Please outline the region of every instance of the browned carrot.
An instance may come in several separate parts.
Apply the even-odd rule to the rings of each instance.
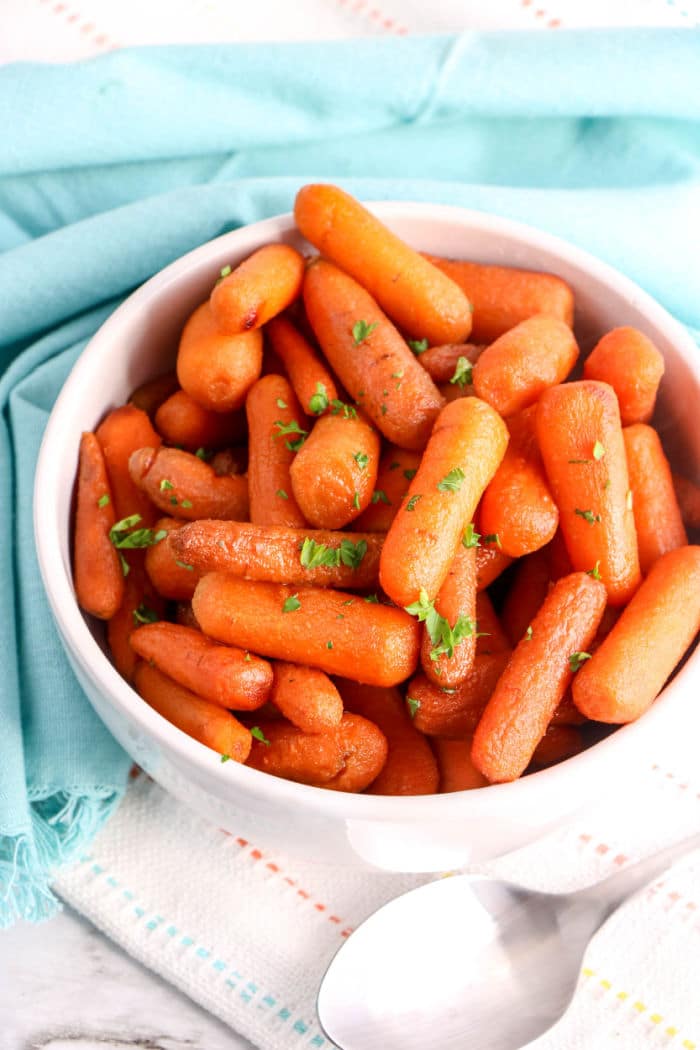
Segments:
[[[226,335],[217,327],[208,301],[194,311],[184,328],[180,341],[177,360],[177,374],[181,387],[204,407],[213,411],[228,412],[242,407],[248,390],[259,376],[262,364],[262,338],[259,328],[236,335]]]
[[[510,651],[512,645],[504,630],[499,617],[486,591],[480,591],[476,599],[476,621],[478,632],[476,643],[476,653],[488,653]]]
[[[340,723],[343,713],[343,702],[337,688],[326,674],[318,669],[281,661],[275,661],[272,666],[274,675],[270,699],[288,720],[307,733],[318,733],[333,729]]]
[[[474,764],[471,757],[471,737],[465,737],[461,739],[436,738],[431,742],[437,759],[440,777],[440,792],[444,793],[467,790],[488,786],[488,781],[479,771]]]
[[[449,342],[464,342],[471,331],[471,305],[461,289],[451,280],[394,234],[355,199],[334,185],[304,185],[297,195],[294,211],[296,223],[303,235],[325,255],[367,288],[386,312],[401,328],[417,339],[427,338],[432,346]]]
[[[319,260],[308,268],[304,283],[304,299],[308,317],[322,349],[335,373],[348,391],[389,441],[404,448],[422,449],[427,441],[443,400],[433,382],[411,352],[402,337],[363,287],[346,274],[325,260]]]
[[[495,543],[484,546],[482,540],[482,545],[476,548],[477,586],[479,592],[489,586],[512,564],[513,559],[502,552]]]
[[[581,752],[584,747],[584,742],[580,732],[575,726],[567,725],[550,725],[534,751],[532,758],[532,764],[537,767],[544,768],[565,760]]]
[[[426,675],[436,686],[453,687],[465,680],[473,665],[476,645],[476,612],[477,604],[476,581],[476,559],[474,547],[466,548],[460,543],[449,567],[447,575],[435,600],[435,610],[442,619],[441,625],[431,631],[429,623],[424,624],[421,651],[421,662]]]
[[[563,697],[575,671],[588,655],[587,650],[595,634],[606,604],[606,593],[603,584],[585,573],[575,573],[556,582],[533,621],[531,634],[518,643],[488,703],[476,729],[472,749],[472,758],[478,769],[492,782],[514,781],[525,771],[557,708]]]
[[[304,413],[314,416],[320,415],[329,410],[333,401],[338,400],[339,395],[333,377],[309,342],[286,317],[278,317],[271,320],[265,329],[272,348],[288,373],[291,384]]]
[[[147,447],[133,452],[128,463],[132,479],[161,511],[183,519],[211,518],[248,520],[248,483],[246,477],[229,475],[217,476],[209,465],[195,455],[181,450],[166,448],[155,449]]]
[[[216,452],[207,460],[213,471],[216,476],[245,474],[248,469],[248,451],[247,447],[237,446],[233,448],[223,449]]]
[[[248,476],[251,521],[256,524],[295,527],[304,527],[306,521],[293,493],[290,472],[296,450],[306,434],[304,417],[296,397],[288,381],[281,375],[266,375],[256,382],[251,389],[246,400],[246,411],[249,429],[249,453]]]
[[[337,775],[322,785],[328,789],[346,792],[360,792],[366,790],[380,775],[386,762],[388,753],[388,744],[385,736],[374,722],[355,714],[345,712],[340,724],[335,731],[338,737],[343,757],[343,767]]]
[[[550,575],[547,552],[539,551],[521,560],[516,568],[512,584],[506,595],[501,614],[501,619],[510,642],[514,647],[522,639],[548,593],[550,581]]]
[[[80,441],[76,513],[74,532],[74,582],[78,604],[87,612],[101,619],[109,619],[117,613],[124,595],[124,577],[117,552],[110,539],[110,530],[115,523],[115,513],[105,463],[99,442],[93,433],[84,432]]]
[[[289,306],[300,294],[305,265],[303,257],[289,245],[281,243],[271,243],[260,248],[216,282],[210,297],[211,311],[216,322],[223,332],[237,334],[258,328]]]
[[[179,385],[175,371],[166,373],[146,382],[133,391],[129,399],[129,403],[146,412],[149,417],[153,419],[157,410],[163,402],[177,390]]]
[[[473,732],[496,685],[510,657],[510,653],[506,651],[487,655],[477,654],[470,672],[465,680],[452,690],[433,684],[424,674],[419,674],[409,683],[406,696],[408,709],[418,730],[430,736],[460,737]]]
[[[550,726],[566,726],[570,725],[577,726],[584,724],[587,720],[581,713],[575,705],[571,693],[571,688],[569,688],[557,708],[551,720]],[[591,643],[590,650],[592,653],[595,648],[595,641]],[[610,608],[608,605],[604,614],[604,619]],[[600,632],[603,620],[599,628]]]
[[[252,768],[289,780],[321,787],[341,772],[344,762],[344,756],[338,732],[308,733],[284,721],[262,720],[256,724],[256,734],[247,763]]]
[[[610,632],[573,682],[573,699],[580,711],[589,718],[610,723],[624,723],[636,719],[648,709],[692,642],[700,628],[700,546],[685,546],[666,553],[654,563],[648,575]]]
[[[246,433],[245,417],[242,412],[230,413],[214,412],[203,407],[183,390],[178,390],[160,405],[155,415],[155,425],[166,442],[193,452],[200,450],[210,450],[232,445],[244,440]],[[143,441],[139,447],[152,445],[152,441]]]
[[[190,601],[201,574],[192,565],[180,558],[173,547],[174,536],[182,525],[181,521],[171,518],[160,518],[154,526],[155,533],[164,531],[168,534],[158,543],[149,547],[146,552],[145,561],[146,572],[157,593],[165,598],[180,601]]]
[[[190,601],[178,601],[176,606],[175,617],[175,622],[182,626],[191,627],[200,630],[200,628],[193,611]]]
[[[675,493],[681,512],[683,522],[687,529],[700,529],[700,487],[691,480],[673,472],[672,476]]]
[[[472,365],[475,364],[485,347],[473,344],[450,344],[431,347],[425,351],[420,353],[418,359],[436,384],[450,383],[460,391],[471,382]]]
[[[364,532],[384,532],[388,531],[420,463],[421,456],[418,452],[401,449],[396,446],[389,446],[381,457],[374,490],[369,505],[355,521],[353,527]]]
[[[660,556],[668,551],[687,544],[687,538],[680,509],[676,499],[670,467],[656,431],[646,424],[637,423],[623,429],[623,433],[632,497],[641,571],[645,576],[653,564]]]
[[[419,647],[419,625],[402,610],[368,602],[347,592],[311,587],[296,589],[289,586],[241,580],[227,573],[207,574],[199,583],[193,599],[194,612],[203,631],[215,639],[275,658],[317,667],[331,674],[338,674],[371,684],[392,686],[403,680],[416,669]]]
[[[549,569],[549,573],[550,581],[554,582],[563,576],[568,575],[574,570],[567,548],[565,539],[560,525],[552,540],[545,549],[546,558]]]
[[[649,339],[641,332],[631,327],[619,327],[604,335],[584,363],[584,378],[608,383],[614,390],[618,399],[621,419],[624,426],[639,422],[646,422],[652,417],[658,388],[664,372],[663,356]]]
[[[157,511],[146,494],[135,484],[130,475],[128,467],[130,457],[135,450],[147,446],[158,448],[162,442],[145,413],[131,404],[116,409],[108,414],[97,429],[96,434],[104,456],[114,503],[114,512],[118,520],[138,513],[143,527],[151,527],[157,516]]]
[[[220,706],[203,699],[169,678],[149,663],[142,662],[137,665],[134,675],[135,688],[146,702],[171,723],[191,737],[225,757],[240,762],[245,762],[249,754],[252,740],[250,731],[237,720],[231,713]]]
[[[137,658],[130,642],[131,634],[143,623],[162,619],[165,615],[166,608],[163,600],[154,589],[145,571],[143,559],[139,559],[130,563],[130,570],[125,579],[125,591],[123,600],[118,610],[108,623],[107,632],[108,643],[114,665],[122,676],[128,681],[132,680]]]

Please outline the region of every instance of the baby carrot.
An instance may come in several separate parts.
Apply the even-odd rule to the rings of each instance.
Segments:
[[[162,619],[165,615],[165,602],[156,592],[145,571],[143,558],[130,563],[130,570],[125,579],[125,588],[124,597],[118,610],[108,623],[107,630],[107,639],[113,663],[119,672],[127,681],[131,682],[137,661],[136,654],[130,644],[131,634],[143,623]]]
[[[104,459],[100,445],[94,434],[86,432],[81,437],[79,453],[77,500],[74,533],[74,582],[78,604],[87,612],[101,619],[111,619],[120,607],[124,594],[124,577],[117,552],[110,539],[110,530],[115,523],[115,512]]]
[[[289,780],[314,786],[323,786],[343,770],[344,756],[338,732],[308,733],[284,721],[265,720],[258,723],[247,765],[263,772]]]
[[[676,498],[680,508],[683,522],[687,529],[700,529],[700,487],[691,480],[673,472],[672,477]]]
[[[350,195],[332,185],[305,185],[297,194],[294,210],[295,220],[301,232],[322,254],[364,285],[392,320],[415,339],[427,338],[431,345],[466,341],[471,329],[471,305],[460,288],[427,260],[412,249]]]
[[[314,416],[323,414],[339,396],[333,377],[309,342],[286,317],[277,317],[270,321],[265,329],[271,347],[285,368],[297,398],[305,414]]]
[[[178,390],[179,386],[176,373],[171,371],[146,382],[134,390],[129,398],[129,403],[139,409],[143,410],[153,420],[156,413],[161,404],[174,393]]]
[[[192,565],[182,559],[173,547],[173,539],[182,525],[181,521],[171,518],[160,518],[154,526],[156,532],[166,532],[166,536],[161,541],[147,549],[145,559],[145,569],[152,584],[158,594],[165,598],[180,601],[190,601],[201,574]]]
[[[183,390],[177,390],[161,404],[155,415],[155,425],[166,442],[192,452],[215,449],[236,444],[244,440],[246,436],[245,418],[242,412],[230,413],[214,412],[202,406]],[[143,441],[139,447],[152,445],[153,441]]]
[[[416,730],[408,713],[399,690],[362,685],[348,679],[340,679],[337,683],[346,708],[353,713],[361,716],[376,724],[387,739],[388,752],[385,764],[379,776],[373,781],[368,793],[380,795],[419,795],[436,793],[438,786],[438,774],[436,762],[427,739]]]
[[[685,546],[666,553],[658,559],[615,625],[573,682],[573,699],[580,711],[589,718],[608,723],[625,723],[635,720],[648,709],[692,642],[700,627],[700,546]]]
[[[290,468],[292,491],[305,518],[313,527],[321,529],[341,529],[356,518],[370,504],[377,475],[380,451],[380,442],[378,434],[367,420],[356,416],[356,410],[344,405],[340,413],[319,418],[314,425],[310,435],[296,456]]]
[[[566,542],[560,525],[553,538],[544,550],[549,570],[550,581],[553,582],[565,575],[569,575],[574,569],[567,548]]]
[[[343,702],[337,688],[326,674],[318,669],[281,661],[275,661],[272,666],[274,676],[270,698],[272,702],[288,720],[304,731],[310,733],[320,733],[334,728],[340,723],[343,713]]]
[[[431,631],[429,622],[424,623],[421,650],[421,664],[426,675],[436,686],[453,687],[465,680],[473,664],[476,644],[476,557],[474,548],[466,548],[460,543],[449,566],[447,575],[435,599],[434,608],[443,621]]]
[[[212,316],[222,332],[234,335],[257,329],[288,307],[300,294],[305,265],[303,257],[289,245],[281,243],[270,243],[260,248],[216,282],[210,296]]]
[[[374,490],[370,503],[354,522],[353,528],[367,532],[384,532],[388,531],[420,463],[421,454],[417,452],[401,449],[396,446],[390,445],[381,457]]]
[[[409,682],[406,697],[407,708],[416,728],[423,733],[430,736],[460,737],[473,732],[495,687],[510,657],[509,650],[498,653],[476,655],[471,669],[466,679],[453,689],[437,686],[423,674],[419,674]]]
[[[431,347],[419,355],[418,360],[432,378],[436,384],[451,383],[456,389],[461,390],[471,382],[472,369],[485,347],[473,344],[450,344]]]
[[[573,292],[567,283],[556,275],[514,268],[427,256],[431,261],[461,287],[473,305],[473,313],[471,338],[477,342],[490,343],[520,323],[536,314],[546,314],[573,327],[574,305]]]
[[[134,684],[137,691],[146,702],[171,723],[191,737],[222,755],[239,762],[245,762],[249,754],[252,740],[250,731],[237,720],[231,713],[220,706],[203,699],[165,675],[160,670],[146,662],[142,662],[137,665],[134,675]]]
[[[508,439],[506,425],[491,407],[477,398],[466,398],[447,405],[439,415],[416,475],[411,482],[405,501],[393,522],[386,537],[380,563],[380,582],[385,591],[397,605],[405,607],[419,599],[422,590],[430,601],[435,599],[445,578],[467,523],[472,520],[477,504],[503,457]]]
[[[363,409],[387,439],[402,448],[424,449],[443,400],[433,382],[411,352],[401,335],[361,285],[331,263],[321,259],[311,265],[306,274],[303,293],[307,313],[317,339],[332,368],[351,396]]]
[[[485,546],[482,539],[482,545],[476,548],[477,588],[480,591],[486,588],[506,570],[512,564],[513,559],[502,552],[494,542]]]
[[[556,582],[532,623],[532,632],[518,643],[485,709],[474,734],[472,757],[477,768],[492,782],[514,781],[525,771],[557,708],[563,697],[575,671],[589,655],[586,651],[595,634],[606,604],[606,593],[603,584],[585,573],[575,573]]]
[[[507,417],[535,403],[544,390],[565,380],[576,362],[579,351],[574,335],[566,323],[545,315],[537,315],[522,322],[501,336],[482,353],[473,369],[473,384],[476,395],[491,404],[502,416]]]
[[[616,397],[611,387],[602,382],[579,381],[551,388],[543,394],[538,406],[536,423],[539,443],[552,492],[560,512],[560,526],[574,570],[596,571],[607,587],[610,604],[625,605],[640,583],[640,575],[637,542],[624,443]]]
[[[179,560],[194,566],[198,572],[224,571],[250,580],[368,590],[377,588],[379,560],[383,539],[382,535],[252,525],[248,523],[203,520],[188,524],[172,536],[171,546]]]
[[[216,476],[245,474],[248,469],[248,448],[240,446],[232,448],[222,449],[215,453],[208,459],[202,456],[208,462]]]
[[[229,412],[242,406],[248,390],[259,376],[262,365],[262,335],[258,328],[235,335],[225,334],[217,327],[208,300],[195,310],[185,325],[180,340],[177,359],[177,374],[181,387],[203,407],[216,412]]]
[[[146,446],[157,448],[161,445],[161,439],[154,429],[146,413],[132,405],[126,405],[111,411],[97,428],[96,435],[102,449],[109,478],[114,505],[115,517],[119,520],[139,513],[143,527],[150,527],[157,516],[157,511],[146,494],[137,486],[131,477],[128,468],[129,458],[134,451]]]
[[[549,590],[550,574],[547,553],[541,550],[522,559],[515,570],[512,583],[505,597],[501,614],[501,621],[512,646],[516,646],[526,633]]]
[[[199,624],[197,622],[192,609],[191,602],[187,601],[178,601],[176,605],[175,614],[175,622],[182,626],[191,627],[195,629],[200,630]]]
[[[621,419],[623,426],[639,422],[647,422],[652,416],[659,384],[664,373],[664,358],[651,341],[641,332],[631,327],[619,327],[603,336],[584,363],[583,378],[608,383],[614,390],[618,399]]]
[[[627,460],[634,518],[638,542],[639,558],[642,574],[646,575],[653,564],[660,556],[668,551],[687,544],[688,540],[683,523],[681,512],[676,499],[670,467],[665,455],[657,432],[647,424],[637,423],[623,429],[623,435]]]
[[[476,653],[490,653],[508,651],[512,648],[511,642],[505,633],[499,617],[486,591],[480,591],[476,597],[476,622],[477,628]],[[518,639],[512,644],[517,644]]]
[[[287,379],[279,375],[266,375],[257,381],[249,391],[246,401],[246,412],[249,430],[249,450],[248,479],[251,521],[257,525],[303,527],[306,521],[293,493],[290,471],[297,450],[304,440],[307,425],[296,397]]]
[[[178,449],[144,447],[131,454],[129,468],[132,479],[161,511],[185,519],[211,518],[243,520],[248,519],[248,483],[246,477],[229,475],[217,476],[209,465],[193,454]]]
[[[387,739],[375,723],[359,715],[345,712],[340,724],[335,731],[339,741],[343,758],[343,768],[330,780],[323,785],[327,789],[348,792],[360,792],[366,790],[377,778],[381,773],[387,760],[388,750]]]
[[[435,737],[432,742],[439,769],[440,783],[439,789],[441,793],[470,790],[488,785],[488,781],[475,766],[471,757],[471,737],[466,737],[462,739],[452,739]]]
[[[584,747],[584,742],[580,732],[575,726],[567,725],[550,725],[535,749],[532,758],[532,764],[537,767],[544,768],[565,760],[581,752]]]

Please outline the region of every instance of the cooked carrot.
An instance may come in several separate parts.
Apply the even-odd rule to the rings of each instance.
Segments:
[[[346,708],[376,724],[387,739],[388,751],[386,762],[379,776],[373,781],[368,793],[382,795],[418,795],[435,793],[438,788],[438,774],[436,762],[426,738],[416,730],[408,713],[399,690],[361,685],[349,679],[339,679],[337,683]]]
[[[488,781],[479,771],[474,764],[471,757],[471,737],[465,737],[461,739],[452,739],[435,737],[431,743],[436,756],[439,770],[440,782],[439,791],[445,793],[475,789],[489,785]]]
[[[195,310],[185,325],[180,340],[177,359],[177,374],[181,387],[205,408],[220,412],[229,412],[242,407],[248,390],[260,375],[262,364],[262,335],[258,328],[236,335],[223,334],[216,324],[207,301]]]
[[[133,453],[129,461],[129,470],[133,480],[161,511],[176,517],[192,520],[209,518],[248,520],[248,483],[246,477],[229,475],[217,476],[209,465],[193,454],[177,449],[144,447]]]
[[[265,703],[272,689],[273,673],[269,663],[244,650],[218,644],[212,641],[196,629],[167,622],[153,622],[140,627],[131,635],[131,645],[136,653],[198,696],[222,707],[237,710],[255,710]]]
[[[485,491],[480,505],[479,519],[482,532],[487,535],[497,535],[504,553],[515,558],[529,554],[544,546],[553,538],[558,525],[559,513],[550,491],[536,438],[535,425],[536,405],[510,417],[507,422],[510,438],[503,460]]]
[[[239,475],[247,473],[248,467],[248,447],[237,446],[232,448],[223,449],[216,452],[207,460],[216,476],[233,475]]]
[[[575,573],[556,582],[532,623],[532,633],[518,643],[487,705],[474,734],[472,757],[477,768],[492,782],[514,781],[525,771],[571,681],[574,672],[587,655],[587,649],[595,634],[606,604],[606,592],[603,584],[585,573]]]
[[[658,388],[664,372],[663,356],[654,345],[643,333],[632,327],[619,327],[603,336],[584,363],[583,378],[608,383],[614,390],[618,399],[621,419],[624,426],[639,422],[646,422],[652,417]]]
[[[613,628],[573,682],[573,699],[580,711],[589,718],[607,723],[625,723],[640,717],[652,703],[694,639],[700,627],[700,546],[685,546],[666,553],[658,559]]]
[[[532,758],[532,764],[537,767],[545,768],[570,758],[584,750],[584,741],[579,730],[575,726],[567,725],[550,725],[534,751]]]
[[[271,346],[285,368],[297,398],[305,414],[315,416],[323,414],[339,396],[333,377],[309,342],[286,317],[278,317],[270,321],[265,330]]]
[[[278,777],[315,786],[322,786],[342,771],[344,763],[344,755],[337,731],[321,733],[307,733],[285,721],[271,720],[259,720],[256,725],[257,730],[247,762],[248,766]]]
[[[347,417],[342,411],[336,415],[325,416],[317,420],[308,438],[296,456],[290,470],[292,489],[297,502],[305,518],[312,526],[322,529],[340,529],[350,523],[370,504],[377,475],[380,451],[380,441],[377,433],[366,419]]]
[[[616,397],[611,387],[603,382],[579,381],[551,388],[543,394],[538,406],[536,425],[539,443],[552,492],[560,512],[560,525],[574,570],[596,571],[605,584],[611,605],[623,605],[628,601],[641,580],[635,527],[624,443]]]
[[[423,674],[419,674],[408,684],[406,696],[407,707],[417,729],[430,736],[460,737],[473,732],[496,685],[510,657],[510,651],[485,655],[477,654],[470,672],[466,679],[453,689],[435,685]]]
[[[465,548],[460,542],[433,606],[443,621],[440,628],[434,629],[431,636],[428,622],[424,623],[421,650],[421,664],[426,675],[436,686],[453,687],[465,680],[473,665],[476,646],[476,609],[477,605],[476,582],[476,557],[474,548]]]
[[[145,701],[171,723],[188,735],[221,755],[238,762],[245,762],[249,754],[252,740],[250,731],[237,720],[231,713],[220,706],[203,699],[165,675],[149,663],[142,662],[137,665],[134,675],[135,688]]]
[[[136,485],[130,475],[128,467],[130,457],[134,451],[146,446],[157,448],[161,445],[161,439],[154,429],[146,413],[132,405],[126,405],[111,411],[97,428],[96,435],[102,449],[109,478],[114,504],[114,510],[117,521],[138,513],[143,527],[151,526],[159,514],[146,494]]]
[[[178,601],[176,606],[175,615],[175,622],[182,626],[191,627],[200,630],[200,628],[193,611],[190,601]]]
[[[574,569],[567,548],[566,542],[560,525],[553,538],[544,550],[549,570],[550,581],[553,582],[562,577],[570,574]]]
[[[417,473],[411,483],[405,500],[386,537],[380,563],[380,579],[383,589],[397,605],[405,607],[419,599],[421,591],[425,591],[430,602],[435,599],[445,578],[465,528],[472,519],[479,499],[503,457],[508,438],[505,424],[490,406],[476,398],[468,398],[448,404],[439,415]]]
[[[549,590],[550,576],[547,554],[545,551],[538,551],[520,560],[515,570],[512,583],[505,597],[501,614],[501,621],[512,646],[516,646],[526,633]]]
[[[432,262],[461,287],[473,305],[473,313],[471,338],[476,342],[491,343],[521,322],[540,312],[559,319],[569,326],[573,327],[574,299],[570,286],[559,277],[552,274],[486,264],[427,256]]]
[[[466,341],[471,329],[471,304],[455,283],[393,233],[356,200],[342,190],[332,185],[305,185],[297,194],[294,211],[296,223],[302,233],[322,254],[364,285],[392,320],[415,339],[427,338],[431,345]]]
[[[182,525],[181,521],[171,518],[160,518],[154,526],[156,532],[166,531],[167,535],[158,543],[147,549],[145,559],[146,572],[157,593],[165,598],[180,601],[190,601],[201,574],[190,564],[181,559],[173,547],[174,536]]]
[[[450,343],[444,345],[431,347],[418,356],[419,363],[424,367],[436,384],[449,383],[460,390],[471,383],[471,366],[475,364],[485,347],[473,344]]]
[[[424,449],[443,400],[433,382],[411,352],[403,338],[363,287],[331,263],[321,259],[312,264],[307,271],[304,283],[304,301],[309,319],[321,347],[332,368],[353,399],[360,405],[388,440],[401,447],[411,449]]]
[[[130,563],[130,570],[125,579],[125,588],[124,597],[118,610],[108,623],[107,630],[107,639],[113,662],[120,674],[128,681],[132,680],[137,660],[136,654],[130,644],[131,635],[143,623],[164,618],[166,609],[164,600],[157,594],[145,571],[143,559]]]
[[[82,609],[101,619],[111,619],[120,607],[124,594],[124,577],[117,552],[110,539],[110,530],[115,523],[115,512],[105,462],[99,442],[93,433],[83,432],[79,452],[76,514],[74,530],[74,555],[73,574],[77,600]]]
[[[155,425],[166,442],[190,451],[217,449],[236,444],[245,439],[247,432],[245,417],[241,411],[229,413],[214,412],[202,406],[183,390],[178,390],[161,404],[155,415]],[[151,445],[152,441],[144,441],[140,447]]]
[[[288,720],[304,731],[310,733],[319,733],[332,729],[340,723],[343,713],[343,702],[337,688],[326,674],[318,669],[282,661],[275,661],[272,666],[274,676],[270,698],[272,702]]]
[[[171,371],[146,382],[134,390],[129,399],[129,403],[146,412],[149,417],[153,419],[160,405],[176,391],[179,386],[176,373]]]
[[[172,537],[171,544],[177,558],[195,567],[198,572],[224,571],[250,580],[368,590],[375,589],[378,582],[379,560],[383,539],[381,535],[288,528],[211,520],[202,520],[186,525]]]
[[[490,653],[510,651],[512,645],[504,630],[499,617],[486,591],[480,591],[476,598],[476,622],[477,628],[476,653]]]
[[[688,541],[680,509],[677,502],[669,463],[665,455],[657,432],[647,424],[639,423],[622,429],[627,460],[635,526],[637,535],[640,566],[643,575],[647,574],[654,562],[667,551],[686,545]]]
[[[672,476],[675,493],[681,512],[683,523],[687,529],[700,529],[700,487],[691,480],[673,472]]]
[[[484,546],[482,539],[482,544],[476,550],[477,584],[477,589],[481,591],[491,585],[512,563],[513,559],[502,552],[494,542]]]
[[[248,478],[251,521],[256,524],[295,527],[303,527],[307,522],[296,501],[292,487],[290,469],[295,457],[295,451],[306,434],[306,423],[297,399],[287,379],[279,375],[267,375],[258,380],[249,391],[246,401],[246,411],[249,429],[249,451]]]
[[[228,573],[207,574],[199,583],[193,599],[194,612],[204,632],[216,639],[271,657],[317,667],[327,672],[378,685],[395,685],[414,672],[418,660],[419,626],[405,611],[366,601],[346,592],[312,587],[295,589],[290,586],[240,580]]]
[[[569,374],[577,360],[579,349],[571,330],[565,322],[545,315],[537,315],[522,322],[501,336],[482,353],[473,370],[473,384],[475,393],[490,404],[505,418],[535,403],[546,389],[562,382]]]
[[[405,450],[391,444],[381,456],[374,489],[370,503],[354,522],[353,527],[364,532],[387,532],[397,512],[420,463],[421,457],[420,452]]]
[[[387,760],[388,750],[387,739],[379,728],[373,722],[358,715],[345,712],[340,724],[335,731],[339,741],[343,757],[343,767],[337,775],[321,785],[327,789],[347,792],[358,792],[366,790],[377,778],[381,773]]]
[[[212,316],[222,332],[234,335],[257,329],[289,306],[300,294],[305,265],[303,257],[289,245],[281,243],[271,243],[260,248],[238,265],[229,273],[218,280],[211,293],[210,300]]]
[[[574,704],[571,692],[570,686],[559,704],[551,720],[550,726],[579,726],[585,723],[587,720]],[[589,650],[592,654],[595,648],[595,640],[591,644]],[[611,607],[607,605],[604,617]]]

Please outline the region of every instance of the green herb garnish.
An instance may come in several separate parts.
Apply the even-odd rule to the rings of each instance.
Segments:
[[[458,467],[450,471],[437,485],[438,491],[445,492],[458,492],[465,478],[464,471]]]
[[[376,322],[371,324],[370,324],[364,320],[359,320],[352,326],[352,332],[354,343],[357,346],[367,339],[378,326]]]

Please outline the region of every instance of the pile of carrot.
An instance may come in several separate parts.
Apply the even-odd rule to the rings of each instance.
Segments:
[[[572,289],[557,275],[423,256],[404,243],[358,202],[334,185],[307,185],[297,195],[294,214],[300,233],[318,253],[305,257],[285,242],[267,245],[212,277],[212,291],[183,327],[174,373],[147,382],[80,442],[74,539],[74,579],[82,610],[107,622],[108,643],[117,669],[158,713],[219,756],[271,774],[331,790],[407,795],[466,790],[511,780],[571,757],[596,738],[594,723],[621,724],[643,715],[690,648],[700,627],[700,546],[689,545],[687,531],[700,526],[700,488],[690,479],[673,475],[652,420],[664,359],[644,333],[623,326],[603,336],[579,372]]]

